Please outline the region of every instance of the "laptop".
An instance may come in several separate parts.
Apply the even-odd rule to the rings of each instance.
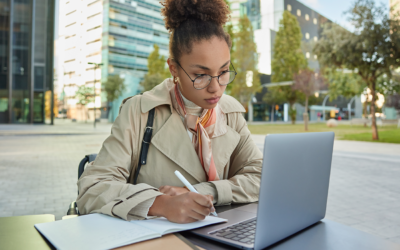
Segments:
[[[219,217],[228,219],[227,223],[210,226],[190,231],[191,233],[243,249],[263,249],[318,222],[325,217],[332,157],[334,137],[334,132],[323,132],[319,133],[279,134],[267,135],[265,139],[263,163],[259,200],[258,204],[250,204],[219,213]]]

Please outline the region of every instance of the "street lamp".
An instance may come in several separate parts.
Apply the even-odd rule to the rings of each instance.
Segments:
[[[94,129],[96,126],[96,108],[95,104],[96,92],[95,88],[96,78],[96,69],[103,65],[103,63],[99,63],[89,62],[87,63],[90,64],[94,65]]]

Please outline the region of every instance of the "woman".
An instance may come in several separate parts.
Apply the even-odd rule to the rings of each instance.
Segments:
[[[78,182],[79,193],[77,204],[81,214],[98,212],[128,220],[149,218],[153,216],[163,216],[173,222],[186,223],[204,219],[209,213],[214,211],[213,204],[218,205],[253,202],[258,200],[261,170],[262,154],[253,142],[242,114],[246,110],[233,98],[223,94],[227,85],[233,80],[236,74],[230,60],[230,49],[231,43],[229,35],[222,29],[229,16],[229,9],[223,0],[167,0],[162,3],[164,7],[162,11],[167,29],[171,32],[169,68],[173,78],[167,79],[150,91],[124,101],[120,109],[120,113],[113,125],[111,134],[105,141],[95,161],[88,166]],[[136,169],[149,111],[155,107],[155,114],[152,137],[146,164],[140,170],[136,185],[132,185]],[[179,170],[198,191],[199,195],[188,191],[174,174],[174,170]]]

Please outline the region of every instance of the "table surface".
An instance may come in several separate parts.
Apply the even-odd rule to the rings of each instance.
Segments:
[[[29,215],[25,216],[5,217],[0,217],[0,249],[36,249],[40,250],[45,249],[55,249],[42,235],[35,229],[34,224],[43,223],[48,222],[55,221],[55,216],[51,214],[46,214],[42,215]]]
[[[339,223],[324,218],[323,220],[287,238],[265,249],[276,250],[348,250],[356,250],[360,249],[367,250],[400,250],[400,245],[391,242]],[[222,250],[232,249],[233,247],[198,236],[189,232],[182,232],[181,234],[194,244],[205,249]],[[247,204],[236,204],[234,205],[216,207],[217,214],[228,210],[245,205]]]
[[[334,250],[353,250],[357,249],[370,250],[400,250],[400,245],[385,240],[361,231],[330,220],[325,219],[267,248],[273,250]],[[4,217],[0,217],[0,249],[54,249],[50,243],[45,240],[34,227],[34,224],[55,221],[54,215],[30,215],[28,216]],[[181,234],[194,244],[205,249],[225,250],[232,249],[232,247],[186,232],[181,232]],[[247,204],[235,205],[216,207],[217,214]]]

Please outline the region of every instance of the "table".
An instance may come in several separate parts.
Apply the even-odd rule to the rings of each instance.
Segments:
[[[271,250],[360,250],[400,250],[400,245],[385,240],[333,221],[325,219],[317,223],[267,248]],[[39,223],[49,222],[55,220],[54,215],[30,215],[26,216],[6,217],[0,217],[0,249],[54,249],[50,243],[40,235],[33,225]],[[232,247],[186,232],[180,232],[183,236],[195,245],[205,249],[222,250],[232,249]],[[217,214],[246,204],[234,205],[216,207]]]
[[[45,214],[43,215],[29,215],[25,216],[5,217],[0,217],[0,249],[36,249],[40,250],[55,249],[43,236],[34,228],[34,224],[43,223],[48,222],[55,221],[55,216],[51,214]]]
[[[350,227],[324,218],[323,220],[267,248],[271,250],[353,250],[400,250],[400,245],[388,241]],[[192,234],[189,232],[183,232],[182,235],[194,244],[205,249],[222,250],[232,249],[232,247]],[[216,207],[217,214],[246,204],[235,205]]]

